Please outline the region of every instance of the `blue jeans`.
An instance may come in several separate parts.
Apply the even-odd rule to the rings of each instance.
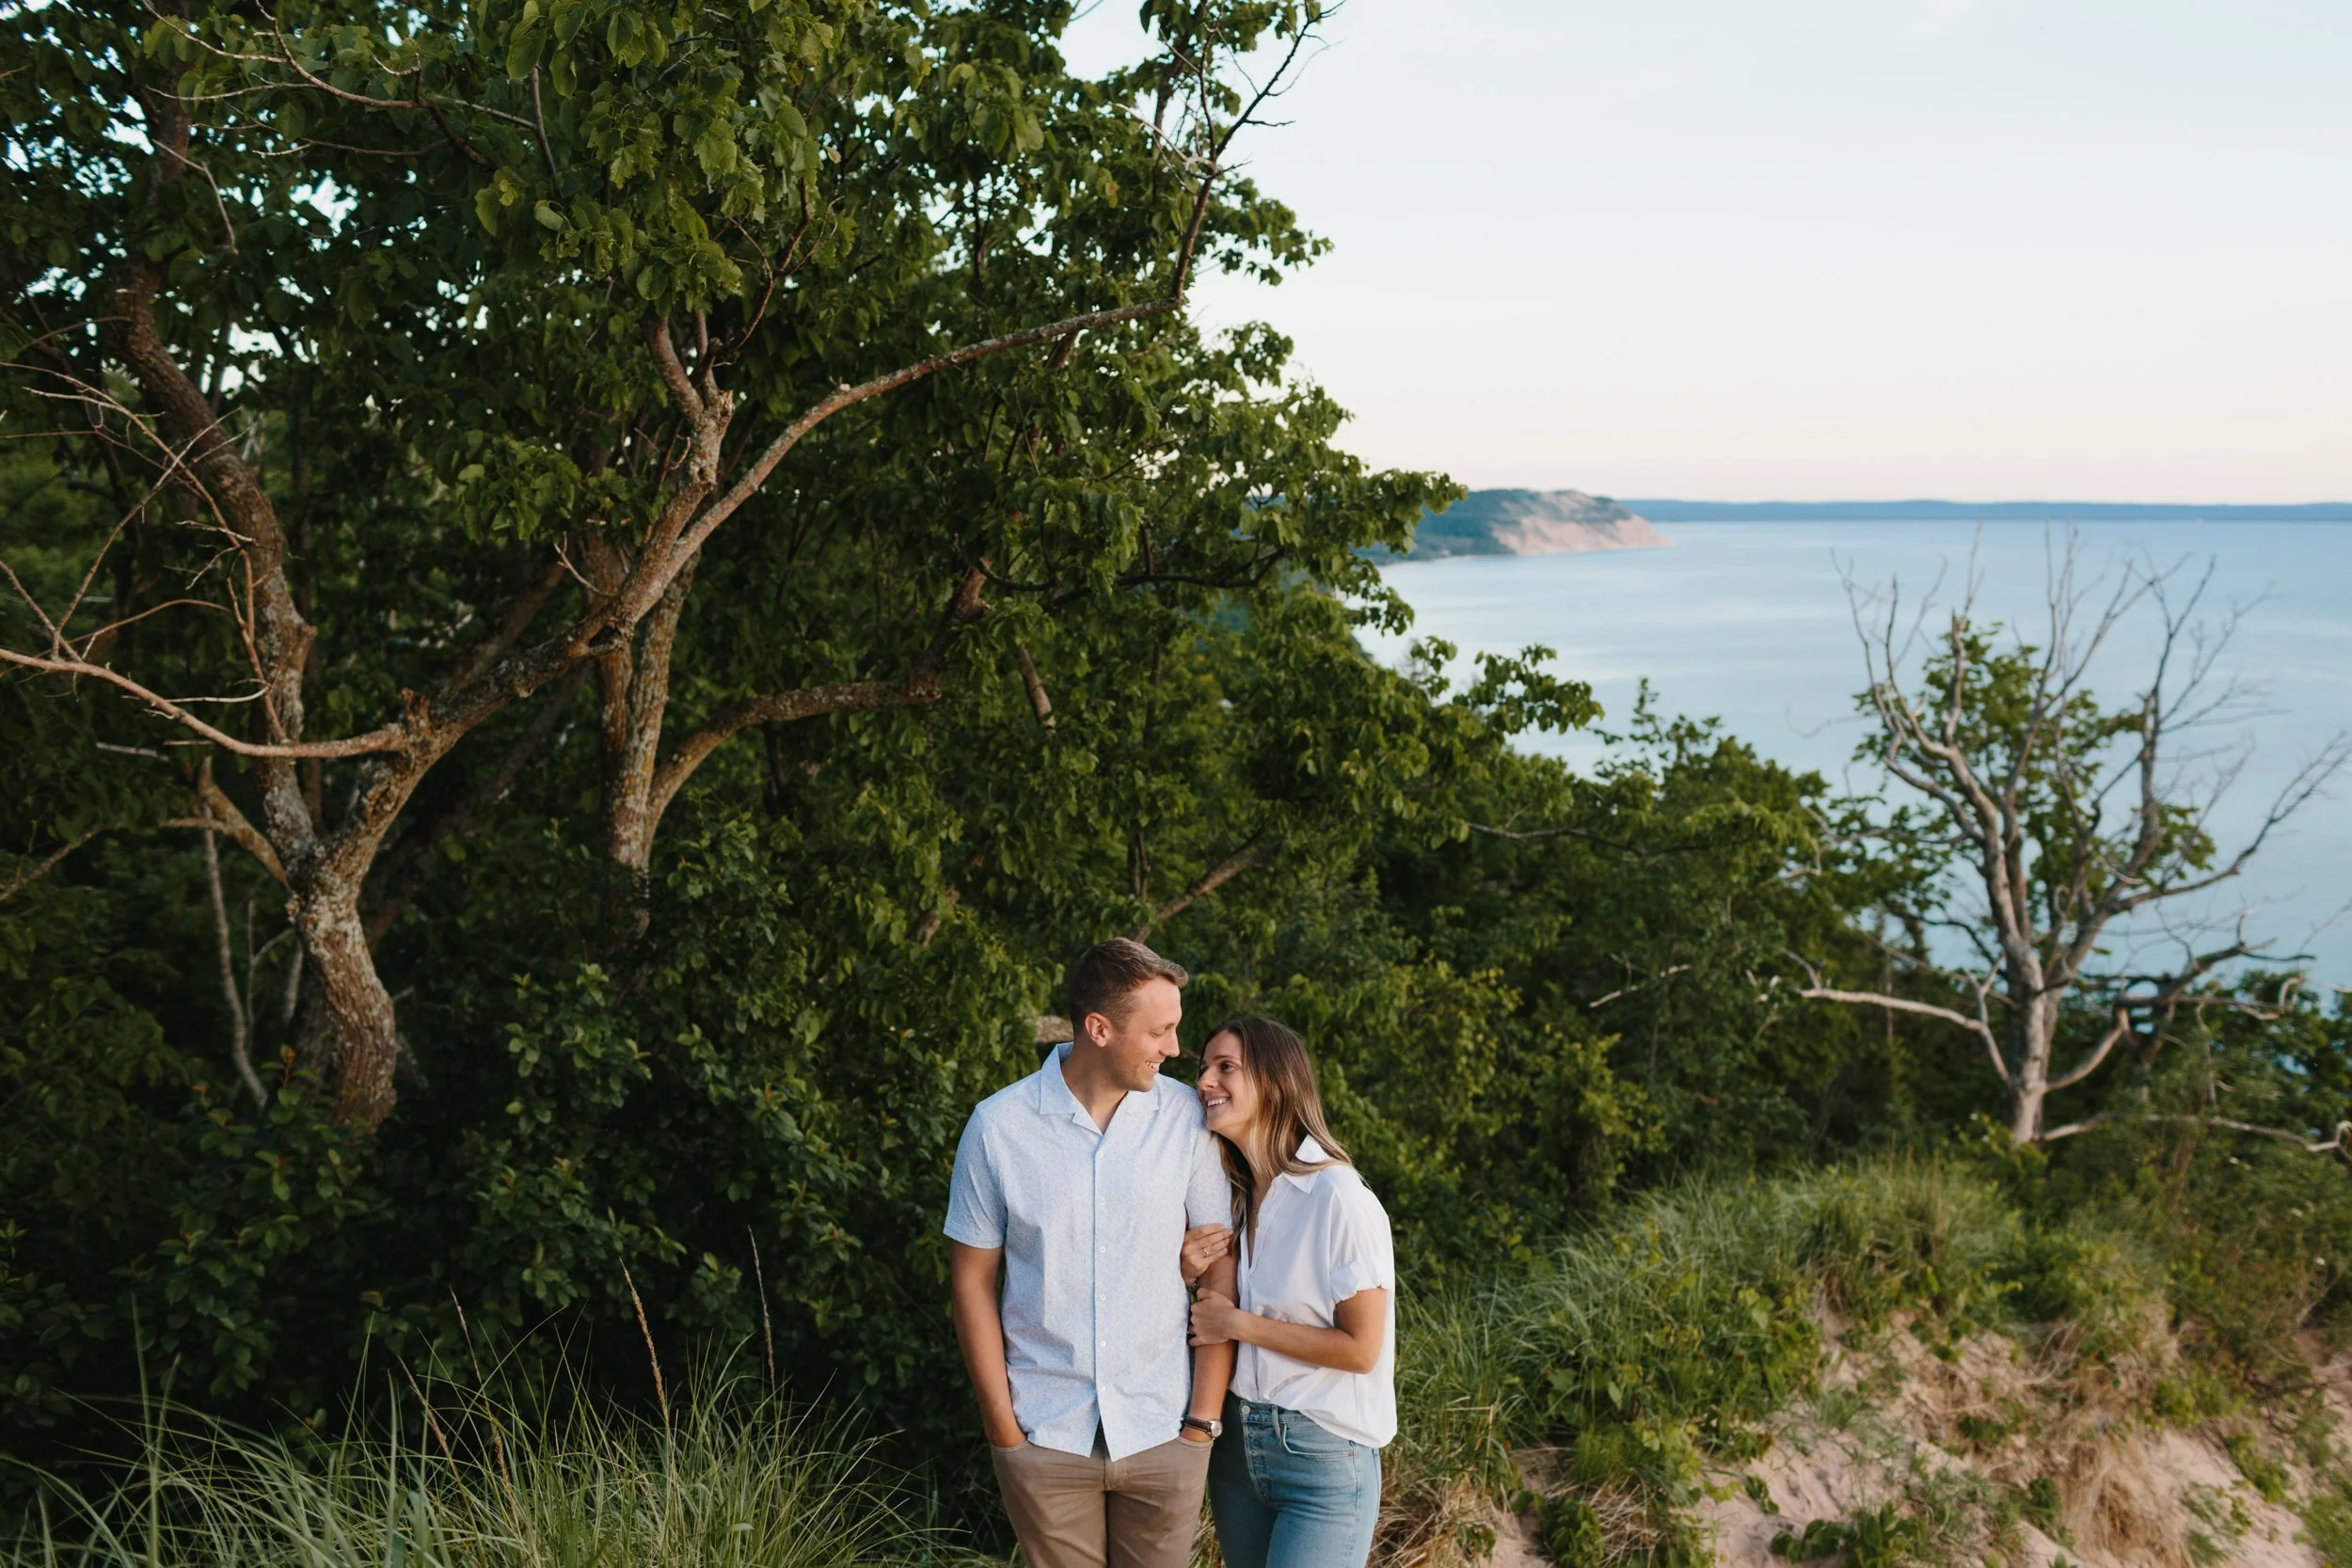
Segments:
[[[1207,1492],[1227,1568],[1364,1568],[1375,1532],[1382,1492],[1378,1449],[1343,1438],[1296,1411],[1227,1397],[1223,1431],[1211,1456]]]

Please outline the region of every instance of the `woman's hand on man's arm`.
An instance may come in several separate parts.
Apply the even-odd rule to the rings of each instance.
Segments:
[[[1186,1230],[1180,1251],[1180,1270],[1184,1282],[1188,1289],[1199,1285],[1203,1274],[1215,1263],[1232,1252],[1233,1231],[1224,1224],[1212,1223]]]

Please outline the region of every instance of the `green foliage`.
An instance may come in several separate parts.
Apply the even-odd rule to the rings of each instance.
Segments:
[[[1993,1184],[1948,1165],[1884,1162],[1780,1179],[1690,1181],[1643,1196],[1512,1274],[1406,1320],[1398,1371],[1411,1475],[1442,1470],[1491,1488],[1497,1451],[1533,1444],[1563,1454],[1567,1488],[1544,1506],[1545,1528],[1575,1541],[1592,1533],[1589,1498],[1602,1488],[1630,1494],[1644,1511],[1654,1561],[1679,1561],[1697,1550],[1687,1517],[1708,1464],[1754,1456],[1756,1426],[1813,1382],[1822,1345],[1812,1309],[1818,1296],[1891,1310],[1996,1314],[2018,1228]]]
[[[956,1131],[969,1104],[1025,1069],[1066,955],[1106,931],[1144,928],[1195,971],[1194,1018],[1251,1006],[1286,1016],[1315,1044],[1338,1125],[1430,1268],[1530,1255],[1639,1172],[1718,1150],[1836,1147],[1875,1126],[1880,1047],[1832,1014],[1806,1029],[1739,976],[1783,943],[1834,948],[1867,872],[1824,862],[1807,782],[1713,733],[1644,716],[1597,782],[1522,755],[1513,737],[1595,721],[1591,691],[1534,649],[1447,688],[1441,649],[1402,673],[1367,660],[1355,632],[1408,619],[1367,561],[1457,492],[1434,475],[1374,472],[1334,446],[1343,415],[1260,326],[1209,339],[1168,314],[934,375],[818,426],[702,553],[668,673],[669,741],[759,695],[887,677],[924,657],[950,586],[981,562],[988,607],[947,654],[936,704],[764,725],[714,751],[671,807],[649,867],[614,864],[611,691],[557,683],[470,733],[419,787],[365,889],[404,1041],[398,1113],[371,1139],[335,1126],[284,893],[249,855],[226,854],[220,932],[187,822],[192,765],[137,708],[84,688],[11,684],[0,710],[0,839],[24,869],[68,852],[1,909],[0,1141],[0,1416],[54,1452],[93,1434],[66,1395],[128,1391],[143,1350],[230,1413],[328,1410],[370,1346],[408,1359],[476,1350],[546,1371],[576,1342],[612,1391],[637,1398],[636,1304],[666,1344],[767,1336],[794,1387],[853,1400],[917,1453],[964,1452],[935,1227]],[[13,16],[0,34],[0,92],[24,148],[0,243],[10,427],[45,433],[1,462],[6,554],[37,597],[87,637],[165,690],[243,692],[250,679],[235,620],[169,601],[220,582],[219,539],[199,499],[160,480],[146,426],[120,408],[59,436],[45,393],[60,376],[111,388],[125,364],[96,307],[129,280],[155,288],[157,336],[215,407],[289,535],[291,589],[320,637],[303,691],[312,735],[362,731],[436,683],[521,582],[562,565],[551,615],[584,613],[596,563],[641,549],[672,495],[687,424],[645,342],[664,331],[737,401],[730,455],[831,389],[979,338],[1163,291],[1199,189],[1131,108],[1174,92],[1170,135],[1191,149],[1235,103],[1191,69],[1201,47],[1295,38],[1311,7],[1156,7],[1154,54],[1098,81],[1073,75],[1058,51],[1068,8],[779,1],[741,8],[561,0],[389,11],[342,0],[267,17],[223,3],[144,22],[73,3]],[[1320,249],[1284,206],[1232,177],[1200,208],[1201,264],[1275,277]],[[308,770],[303,810],[328,825],[354,809],[361,768],[334,759]],[[266,1103],[240,1098],[226,1057],[241,1011]],[[153,156],[149,115],[176,92],[187,157]],[[226,799],[260,817],[254,772],[220,759]],[[11,604],[0,635],[38,644],[44,631]]]
[[[1918,1520],[1901,1514],[1895,1504],[1887,1503],[1875,1510],[1859,1511],[1847,1521],[1809,1521],[1801,1532],[1782,1532],[1771,1543],[1772,1553],[1788,1560],[1804,1562],[1833,1559],[1850,1568],[1899,1568],[1929,1560],[1927,1532]]]
[[[2082,1373],[2127,1398],[2156,1397],[2145,1370],[2148,1331],[2169,1307],[2159,1240],[2133,1237],[2127,1212],[2078,1212],[2070,1229],[2041,1221],[1985,1163],[1883,1157],[1780,1177],[1692,1180],[1640,1196],[1520,1268],[1406,1317],[1400,1354],[1406,1508],[1430,1506],[1439,1474],[1512,1497],[1517,1479],[1494,1480],[1497,1455],[1534,1446],[1565,1461],[1550,1497],[1531,1500],[1546,1530],[1580,1544],[1600,1528],[1606,1552],[1677,1561],[1694,1530],[1691,1512],[1712,1477],[1753,1459],[1772,1438],[1758,1428],[1814,1386],[1820,1365],[1820,1307],[1864,1328],[1898,1329],[1932,1351],[1986,1330],[2064,1347]],[[2047,1477],[2021,1489],[1943,1472],[1917,1477],[1898,1504],[1847,1521],[1815,1521],[1785,1531],[1799,1560],[1844,1553],[1855,1561],[1945,1561],[1969,1543],[2010,1543],[2023,1518],[2062,1540],[2058,1489]],[[1819,1396],[1818,1416],[1833,1426],[1869,1400],[1850,1387]],[[1640,1511],[1635,1526],[1610,1527],[1594,1504],[1605,1497]],[[1747,1489],[1768,1514],[1779,1510],[1753,1475]],[[2124,1244],[2091,1244],[2100,1233],[2124,1238]],[[1979,1427],[1989,1444],[2009,1435]]]
[[[2288,1494],[2291,1478],[2284,1465],[2263,1451],[2253,1433],[2242,1431],[2225,1434],[2223,1446],[2240,1473],[2265,1500],[2274,1503],[2283,1502]]]
[[[1846,1521],[1811,1520],[1799,1531],[1776,1534],[1770,1546],[1774,1555],[1796,1563],[1833,1559],[1849,1568],[1901,1568],[1936,1561],[1931,1533],[1923,1520],[1902,1513],[1890,1501],[1874,1510],[1860,1511]]]
[[[2044,1534],[2062,1544],[2072,1544],[2072,1538],[2063,1519],[2063,1499],[2056,1481],[2046,1475],[2031,1479],[2025,1486],[2020,1500],[2020,1514]]]
[[[2160,1271],[2178,1319],[2192,1323],[2213,1353],[2201,1367],[2185,1370],[2167,1399],[2178,1418],[2219,1413],[2229,1403],[2228,1386],[2273,1390],[2296,1387],[2305,1375],[2293,1340],[2301,1328],[2340,1319],[2352,1247],[2352,1195],[2337,1159],[2203,1121],[2209,1116],[2286,1130],[2324,1141],[2345,1114],[2352,1017],[2342,1005],[2326,1008],[2293,977],[2257,974],[2240,982],[2233,1004],[2183,1012],[2165,1025],[2148,1060],[2106,1097],[2115,1122],[2060,1146],[2058,1158],[2036,1157],[2016,1167],[2009,1190],[2037,1215],[2100,1214],[2104,1222],[2067,1245],[2136,1249],[2142,1268]],[[2119,1326],[2126,1305],[2050,1300],[2041,1309]],[[2103,1270],[2086,1265],[2070,1272],[2094,1293],[2102,1290]]]
[[[1920,1111],[1908,1046],[1836,1007],[1791,999],[1778,981],[1792,949],[1871,965],[1851,924],[1881,890],[1880,869],[1849,857],[1820,831],[1831,803],[1823,781],[1772,765],[1714,725],[1661,717],[1645,696],[1589,780],[1544,761],[1496,772],[1462,800],[1459,843],[1389,846],[1380,867],[1381,890],[1400,923],[1461,973],[1494,972],[1521,998],[1518,1015],[1497,1040],[1500,1072],[1522,1103],[1559,1111],[1513,1117],[1477,1164],[1504,1178],[1530,1234],[1555,1228],[1627,1171],[1649,1177],[1695,1164],[1762,1169],[1896,1130]]]
[[[1539,1534],[1548,1557],[1561,1568],[1600,1568],[1608,1561],[1599,1517],[1589,1503],[1571,1496],[1553,1496],[1541,1498],[1537,1510]]]
[[[958,1556],[940,1533],[922,1525],[920,1502],[843,1431],[732,1383],[715,1379],[682,1390],[673,1422],[639,1422],[587,1402],[562,1417],[524,1417],[490,1404],[477,1392],[431,1386],[446,1402],[404,1406],[392,1430],[290,1441],[226,1426],[169,1406],[150,1406],[131,1446],[140,1457],[96,1471],[82,1486],[40,1477],[40,1503],[0,1552],[7,1568],[220,1568],[224,1565],[374,1568],[409,1561],[489,1563],[711,1561],[764,1568],[848,1568],[848,1564],[932,1562]]]
[[[2322,1483],[2315,1486],[2303,1510],[2304,1523],[2312,1544],[2326,1568],[2352,1568],[2352,1476],[2339,1470],[2324,1478]]]

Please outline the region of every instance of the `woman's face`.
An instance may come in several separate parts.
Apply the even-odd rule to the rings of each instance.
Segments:
[[[1232,1031],[1216,1034],[1204,1049],[1202,1065],[1198,1080],[1198,1091],[1209,1131],[1237,1141],[1259,1112],[1258,1087],[1242,1059],[1240,1040]]]

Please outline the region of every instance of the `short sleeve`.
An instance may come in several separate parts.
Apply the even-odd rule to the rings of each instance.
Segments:
[[[1369,1289],[1395,1290],[1395,1276],[1391,1232],[1386,1213],[1373,1194],[1359,1180],[1335,1183],[1335,1199],[1327,1261],[1328,1298],[1335,1305]]]
[[[1221,1154],[1219,1139],[1204,1130],[1199,1135],[1186,1191],[1187,1227],[1215,1224],[1232,1225],[1232,1187]]]
[[[977,1248],[1002,1248],[1006,1235],[1006,1214],[1002,1184],[991,1160],[981,1116],[976,1114],[967,1123],[957,1148],[944,1232],[950,1240]]]

